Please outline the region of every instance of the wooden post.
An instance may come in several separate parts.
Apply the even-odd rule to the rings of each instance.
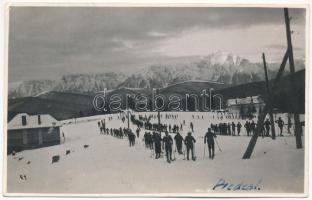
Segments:
[[[127,118],[127,128],[130,129],[130,112],[129,99],[131,96],[132,95],[127,95],[126,93],[126,110],[127,114],[126,112]]]
[[[298,99],[295,94],[295,91],[297,91],[297,89],[295,85],[295,66],[293,57],[293,53],[291,37],[291,33],[289,20],[288,9],[286,8],[284,8],[284,12],[286,28],[287,42],[289,54],[289,58],[290,72],[291,74],[290,79],[292,83],[292,92],[293,90],[292,98],[292,102],[294,106],[294,117],[295,129],[296,145],[297,149],[303,148],[302,147],[301,132],[300,121],[298,111]]]
[[[257,124],[257,128],[254,135],[252,137],[245,152],[243,156],[243,159],[249,159],[251,156],[256,143],[258,137],[259,129],[258,127],[261,127],[263,124],[264,119],[268,112],[268,109],[266,104],[265,106],[262,113],[259,115]],[[285,54],[279,70],[274,81],[271,92],[274,94],[275,89],[282,75],[285,68],[288,57],[288,49]]]
[[[130,118],[129,120],[130,116],[129,118],[130,110],[128,108],[127,113],[127,121],[128,125],[127,126],[129,130],[129,122]]]
[[[161,135],[161,131],[160,122],[160,112],[158,109],[158,130],[160,135]],[[156,92],[157,96],[159,93],[159,89],[157,89]],[[156,102],[155,101],[155,103],[156,103]]]
[[[284,7],[284,14],[286,27],[287,43],[287,50],[283,58],[283,60],[277,75],[273,84],[271,92],[274,94],[274,92],[281,77],[284,71],[286,64],[286,63],[289,58],[290,70],[291,73],[292,89],[294,93],[296,90],[294,72],[295,74],[295,67],[294,63],[292,46],[291,37],[291,33],[289,20],[288,9]],[[263,121],[268,111],[268,109],[267,105],[265,105],[263,113],[259,116],[258,120],[257,127],[255,134],[253,135],[245,152],[243,156],[243,159],[249,159],[252,153],[256,143],[258,136],[259,127],[263,126]],[[295,109],[294,113],[295,129],[296,142],[296,146],[298,149],[302,148],[301,132],[300,121],[298,112],[297,108],[298,104],[298,100],[296,96],[293,94],[291,99],[293,104],[294,104]]]
[[[286,64],[287,61],[289,56],[289,53],[288,48],[285,53],[281,64],[279,70],[273,83],[273,85],[271,91],[275,91],[276,88],[280,79],[283,74]]]
[[[246,150],[243,156],[243,159],[248,159],[250,158],[257,141],[259,134],[259,133],[261,130],[261,128],[263,125],[264,120],[268,112],[268,108],[267,103],[264,107],[263,112],[259,115],[257,123],[257,126],[255,132],[252,137]]]
[[[263,53],[262,55],[264,68],[265,74],[265,78],[267,93],[268,96],[266,104],[268,104],[269,115],[270,119],[272,135],[272,139],[274,139],[276,138],[274,122],[273,114],[272,97],[271,91],[269,85],[269,81],[268,76],[266,63],[265,54]]]

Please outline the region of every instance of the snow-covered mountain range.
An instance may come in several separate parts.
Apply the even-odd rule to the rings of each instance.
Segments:
[[[222,82],[229,85],[235,85],[264,80],[263,63],[253,63],[246,59],[229,53],[217,52],[203,57],[197,57],[187,62],[166,63],[147,66],[129,75],[114,72],[97,74],[81,74],[65,75],[59,80],[37,80],[14,83],[9,83],[9,98],[15,98],[29,96],[34,96],[47,91],[55,91],[78,92],[84,93],[91,92],[96,92],[106,88],[109,90],[123,87],[132,88],[152,88],[165,87],[169,85],[189,80],[208,81],[213,81]],[[276,73],[279,67],[280,63],[269,63],[269,78],[272,78]],[[296,60],[296,71],[305,68],[303,60]]]

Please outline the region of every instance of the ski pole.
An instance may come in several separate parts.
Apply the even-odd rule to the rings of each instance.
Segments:
[[[216,138],[215,139],[216,143],[220,152],[222,152],[222,151]]]
[[[151,144],[153,148],[150,148],[151,152],[151,157],[154,157],[155,153],[154,152],[155,146],[154,148],[154,143]]]
[[[193,153],[194,157],[196,157],[195,144],[194,142],[193,147]],[[193,159],[193,158],[192,157],[192,159]]]
[[[175,149],[177,148],[174,148],[173,155],[173,159],[175,160],[176,159],[175,156]],[[174,146],[175,147],[174,143],[172,146]]]

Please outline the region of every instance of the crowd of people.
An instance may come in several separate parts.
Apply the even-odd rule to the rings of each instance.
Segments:
[[[196,158],[194,147],[196,141],[192,134],[194,131],[194,123],[191,121],[188,126],[184,120],[178,124],[161,124],[151,122],[152,119],[163,118],[162,114],[153,114],[144,116],[139,114],[137,119],[135,115],[131,115],[130,119],[131,123],[137,127],[135,131],[136,135],[130,128],[107,128],[106,126],[105,119],[98,122],[98,125],[100,129],[100,133],[110,135],[120,139],[128,138],[130,148],[135,145],[136,138],[140,138],[140,133],[143,128],[145,132],[142,139],[143,140],[146,148],[151,150],[152,156],[155,156],[155,159],[159,159],[165,153],[167,162],[169,163],[175,160],[175,153],[183,155],[185,160],[190,160],[190,156],[195,162]],[[244,127],[247,136],[251,136],[256,132],[257,124],[252,120],[245,120],[244,124],[237,120],[237,122],[229,122],[211,123],[204,136],[204,142],[207,146],[209,153],[209,158],[213,159],[215,155],[215,142],[217,135],[223,135],[240,136],[242,128]],[[266,119],[261,129],[260,136],[269,137],[271,133],[271,122],[267,119]],[[279,136],[283,136],[283,128],[285,124],[280,116],[274,123],[276,123],[279,129]],[[237,116],[231,115],[217,115],[217,117],[221,122],[223,117],[227,119],[237,119]],[[178,115],[166,114],[164,116],[166,120],[173,119],[174,121],[180,117]],[[185,138],[179,133],[183,128],[190,128]],[[197,115],[197,117],[193,115],[192,119],[204,120],[204,116]],[[290,133],[290,129],[292,125],[291,121],[288,121],[288,133]],[[125,121],[125,116],[118,116],[118,119],[121,119],[124,124]],[[110,115],[109,120],[114,119]],[[162,132],[164,132],[165,136],[162,136]],[[175,134],[173,138],[170,134]]]
[[[255,133],[257,126],[256,122],[252,119],[248,120],[248,118],[243,125],[239,120],[235,120],[239,122],[234,122],[234,119],[240,119],[240,117],[236,115],[232,114],[221,114],[216,117],[220,123],[211,123],[210,126],[211,129],[215,134],[222,135],[240,136],[244,127],[246,136],[251,136]],[[134,115],[131,116],[131,120],[134,124],[147,130],[164,132],[167,131],[170,133],[176,133],[183,130],[186,127],[185,120],[183,120],[183,123],[169,124],[157,123],[151,123],[149,119],[158,118],[157,114],[153,114],[149,116],[145,116],[139,115],[139,119],[136,119]],[[260,136],[265,137],[271,137],[271,122],[267,118],[260,129]],[[283,131],[284,125],[287,125],[287,128],[289,134],[292,127],[292,123],[290,119],[289,119],[287,124],[279,117],[275,122],[279,130],[279,136],[283,136]],[[178,119],[178,115],[166,114],[164,119]],[[204,115],[192,115],[192,119],[204,119]],[[191,121],[188,128],[194,133],[194,123]],[[223,122],[222,123],[223,119],[233,119],[233,121],[227,122]],[[212,117],[215,118],[214,114]],[[162,115],[159,117],[162,118]]]
[[[99,121],[98,126],[100,130],[100,134],[110,135],[119,139],[128,138],[129,144],[130,147],[134,146],[136,138],[140,138],[140,131],[143,126],[146,130],[142,139],[144,142],[146,148],[151,150],[152,155],[150,156],[155,156],[155,159],[158,159],[162,157],[163,153],[165,153],[166,159],[168,163],[169,163],[175,160],[175,153],[177,153],[184,156],[184,160],[190,160],[190,158],[195,161],[196,159],[194,148],[196,141],[192,135],[191,131],[187,133],[187,136],[183,137],[179,132],[182,128],[176,125],[171,126],[170,124],[167,129],[174,132],[176,136],[172,137],[166,129],[160,129],[166,133],[162,138],[162,132],[158,130],[158,127],[151,132],[145,127],[148,127],[150,117],[148,118],[146,117],[144,118],[140,116],[137,120],[133,114],[130,119],[132,123],[137,126],[136,134],[129,128],[107,128],[106,125],[105,119]],[[209,128],[204,140],[205,144],[207,141],[209,152],[209,158],[214,159],[214,141],[213,137],[210,137],[211,134],[216,137],[216,134],[212,133],[211,128]],[[175,119],[179,116],[173,115],[165,115],[166,119],[171,118]],[[124,117],[117,117],[124,122]],[[112,120],[112,116],[110,116],[108,120]],[[190,123],[190,127],[193,127],[193,123]],[[183,120],[183,124],[185,125],[185,120]]]
[[[236,136],[234,135],[240,136],[242,127],[242,125],[239,121],[236,123],[232,122],[215,124],[211,124],[210,126],[213,131],[218,134],[223,135],[229,135]],[[268,118],[267,118],[260,129],[260,136],[265,137],[270,137],[272,132],[271,127],[271,123]],[[244,126],[246,135],[248,136],[252,136],[255,132],[257,127],[257,124],[253,121],[255,120],[246,120]],[[283,120],[282,120],[280,116],[279,119],[272,123],[276,123],[279,129],[279,136],[283,136],[283,129],[285,124]],[[292,124],[291,120],[289,120],[287,126],[288,134],[290,134],[290,130],[292,126]]]
[[[128,138],[130,147],[135,145],[135,141],[136,137],[132,130],[127,128],[121,128],[123,127],[117,128],[106,128],[106,126],[105,119],[98,121],[98,126],[100,130],[100,134],[109,135],[110,135],[119,139],[123,139],[124,137]],[[138,133],[137,132],[137,137],[139,137]],[[111,116],[109,119],[112,120]]]
[[[195,160],[194,149],[193,145],[196,141],[191,132],[190,131],[185,138],[183,138],[178,131],[175,136],[173,138],[169,135],[168,131],[165,131],[165,136],[163,137],[162,138],[161,133],[156,132],[152,132],[152,133],[147,131],[146,133],[145,131],[144,137],[145,147],[151,150],[155,150],[155,159],[161,158],[160,157],[163,149],[165,151],[167,162],[171,163],[170,162],[175,160],[175,153],[181,154],[184,155],[184,159],[190,160],[189,159],[189,154],[191,151],[192,159]],[[181,148],[183,148],[183,144],[185,145],[186,151]],[[173,153],[173,148],[175,144],[175,148]]]

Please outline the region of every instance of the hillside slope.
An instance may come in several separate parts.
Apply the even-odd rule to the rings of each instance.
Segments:
[[[52,91],[35,97],[28,97],[13,99],[9,99],[8,115],[10,120],[17,113],[25,112],[30,114],[47,113],[58,119],[63,119],[107,113],[111,112],[108,107],[107,111],[96,111],[93,106],[93,100],[96,93],[83,94],[79,93],[59,92]],[[213,94],[221,94],[223,97],[223,105],[225,105],[227,99],[233,98],[237,98],[260,95],[266,98],[265,82],[256,82],[230,87],[226,85],[217,83],[202,81],[187,81],[182,83],[176,84],[160,89],[159,93],[165,96],[165,104],[168,106],[169,96],[174,94],[182,96],[182,109],[185,110],[185,98],[186,94],[195,94],[199,96],[199,102],[202,103],[201,93],[204,89],[208,94],[210,88],[214,88]],[[296,72],[295,77],[296,91],[292,91],[290,76],[284,76],[274,94],[273,106],[283,112],[292,112],[296,110],[301,113],[304,113],[305,107],[305,70]],[[119,95],[122,99],[121,103],[122,109],[126,109],[126,98],[128,98],[128,105],[131,109],[135,109],[135,98],[139,95],[144,95],[149,99],[147,108],[152,109],[152,90],[148,89],[119,88],[119,89],[109,91],[107,95],[107,100],[113,95]],[[190,99],[188,102],[188,109],[193,112],[194,109],[194,102]],[[291,100],[292,96],[298,98],[299,104],[297,108],[296,107]],[[218,107],[216,99],[212,104],[216,110]]]

